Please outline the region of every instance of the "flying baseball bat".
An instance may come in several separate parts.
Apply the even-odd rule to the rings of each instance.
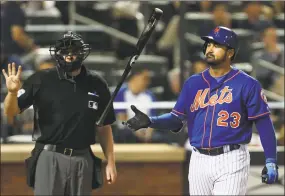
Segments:
[[[138,58],[146,45],[152,33],[156,26],[158,21],[161,17],[163,13],[163,11],[157,8],[155,8],[148,21],[143,31],[140,36],[136,45],[136,49],[133,54],[130,58],[124,71],[123,75],[122,75],[120,80],[107,105],[105,109],[96,123],[98,126],[102,126],[105,119],[111,106],[112,105],[115,98],[122,85],[132,68],[132,66]]]

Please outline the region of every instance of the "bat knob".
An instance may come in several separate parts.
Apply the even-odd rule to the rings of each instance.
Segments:
[[[163,11],[161,9],[157,8],[155,8],[154,11],[155,14],[154,15],[157,20],[159,20],[163,13]]]

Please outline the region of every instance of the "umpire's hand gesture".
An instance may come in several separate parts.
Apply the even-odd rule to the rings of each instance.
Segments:
[[[22,67],[20,66],[19,65],[17,72],[16,69],[15,63],[12,63],[12,65],[10,64],[8,64],[8,75],[5,70],[4,68],[2,71],[2,72],[4,76],[6,81],[6,85],[9,92],[12,93],[17,93],[20,88],[21,88],[21,84],[20,79],[22,71]]]
[[[139,110],[133,105],[131,105],[131,108],[135,115],[134,117],[130,119],[125,122],[122,122],[123,125],[125,125],[131,129],[135,131],[136,131],[142,128],[148,128],[151,123],[150,118],[145,114]]]

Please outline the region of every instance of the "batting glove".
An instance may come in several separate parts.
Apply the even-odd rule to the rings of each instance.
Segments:
[[[276,182],[277,182],[278,178],[278,167],[276,163],[270,162],[267,161],[267,162],[262,171],[262,182],[268,184],[272,184]]]
[[[135,115],[134,117],[130,119],[125,122],[124,120],[122,123],[122,124],[135,131],[136,131],[142,128],[148,128],[151,123],[150,118],[145,114],[139,110],[133,105],[131,105],[131,108]]]

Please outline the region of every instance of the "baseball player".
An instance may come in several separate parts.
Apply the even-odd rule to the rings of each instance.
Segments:
[[[36,72],[24,82],[22,87],[20,82],[21,66],[16,70],[15,64],[8,65],[8,74],[4,69],[3,71],[6,81],[8,92],[4,102],[4,112],[9,118],[19,114],[32,105],[34,109],[34,129],[40,133],[30,157],[25,161],[27,169],[27,182],[29,186],[34,188],[35,195],[91,195],[93,189],[102,185],[103,179],[101,168],[101,159],[95,157],[89,145],[94,145],[96,134],[98,137],[107,161],[106,172],[106,176],[109,184],[114,183],[117,177],[113,147],[113,140],[111,124],[115,121],[115,113],[112,107],[101,127],[95,127],[95,122],[102,113],[111,97],[107,84],[105,80],[89,70],[82,64],[90,52],[90,47],[82,40],[81,36],[72,32],[68,32],[50,48],[50,52],[57,62],[57,66],[53,68],[43,70]]]
[[[185,83],[173,110],[169,113],[159,116],[149,117],[140,111],[133,105],[131,107],[136,116],[122,123],[134,130],[149,127],[160,129],[171,130],[178,133],[186,122],[187,123],[189,139],[190,143],[193,148],[189,167],[189,183],[190,195],[246,195],[246,190],[250,164],[250,155],[246,145],[251,141],[252,131],[252,125],[255,124],[259,132],[265,156],[265,165],[262,171],[262,182],[269,184],[276,182],[278,175],[276,142],[275,131],[269,115],[270,111],[266,99],[259,82],[242,71],[236,69],[232,63],[237,53],[238,47],[238,36],[229,28],[218,26],[206,36],[201,37],[205,42],[203,49],[209,68],[201,73],[193,75],[187,79]]]

